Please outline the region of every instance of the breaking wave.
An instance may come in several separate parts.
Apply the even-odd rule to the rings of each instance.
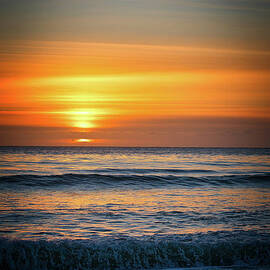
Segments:
[[[207,266],[229,266],[233,265],[250,266],[265,266],[270,265],[270,242],[265,239],[258,240],[258,234],[253,237],[248,237],[249,241],[241,241],[232,233],[219,238],[213,233],[209,233],[204,235],[166,236],[159,238],[142,238],[138,239],[130,238],[121,238],[115,239],[107,238],[92,240],[30,241],[0,239],[0,269],[12,269],[81,269],[149,269],[167,267],[184,267]],[[246,232],[242,232],[242,234],[251,234]]]

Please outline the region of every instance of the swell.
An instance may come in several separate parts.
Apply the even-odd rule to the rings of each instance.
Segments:
[[[74,174],[52,175],[47,176],[41,175],[23,175],[1,176],[0,179],[0,188],[19,186],[32,187],[50,187],[73,186],[96,187],[94,188],[103,187],[130,187],[134,186],[153,187],[157,187],[170,185],[174,185],[186,187],[211,186],[245,185],[259,185],[270,186],[270,173],[263,173],[265,174],[243,175],[206,176],[196,177],[169,175],[164,176],[148,175],[115,175],[93,174]]]
[[[125,269],[155,269],[165,267],[183,267],[206,266],[229,266],[233,265],[252,266],[265,266],[270,265],[270,242],[266,240],[260,240],[242,241],[233,237],[229,240],[221,240],[213,241],[207,236],[205,241],[199,240],[192,236],[187,236],[186,239],[175,237],[166,237],[159,239],[140,239],[124,238],[120,239],[86,240],[38,241],[12,240],[0,239],[0,269],[33,269],[37,270],[42,269]]]
[[[100,173],[104,172],[104,173],[108,172],[115,173],[113,172],[120,173],[118,172],[125,173],[138,173],[142,174],[161,173],[167,173],[180,174],[199,173],[208,173],[206,174],[216,173],[216,171],[215,170],[197,169],[179,169],[175,168],[161,169],[155,168],[149,169],[131,168],[119,169],[109,168],[105,168],[107,169],[95,170],[94,169],[95,172]]]

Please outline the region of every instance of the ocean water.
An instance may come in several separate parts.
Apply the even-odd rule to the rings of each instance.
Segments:
[[[175,268],[214,269],[270,269],[270,149],[206,148],[128,148],[106,147],[0,147],[0,269],[171,269]]]

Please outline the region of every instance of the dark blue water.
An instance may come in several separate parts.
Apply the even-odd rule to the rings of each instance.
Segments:
[[[75,147],[0,147],[0,267],[8,269],[134,269],[179,267],[228,266],[266,268],[270,261],[270,149],[202,148],[121,148],[99,147],[95,148]]]

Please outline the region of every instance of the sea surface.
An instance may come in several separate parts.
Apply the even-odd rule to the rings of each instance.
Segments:
[[[107,147],[0,147],[0,269],[168,269],[172,268],[217,269],[270,269],[270,149],[234,148],[129,148]]]

